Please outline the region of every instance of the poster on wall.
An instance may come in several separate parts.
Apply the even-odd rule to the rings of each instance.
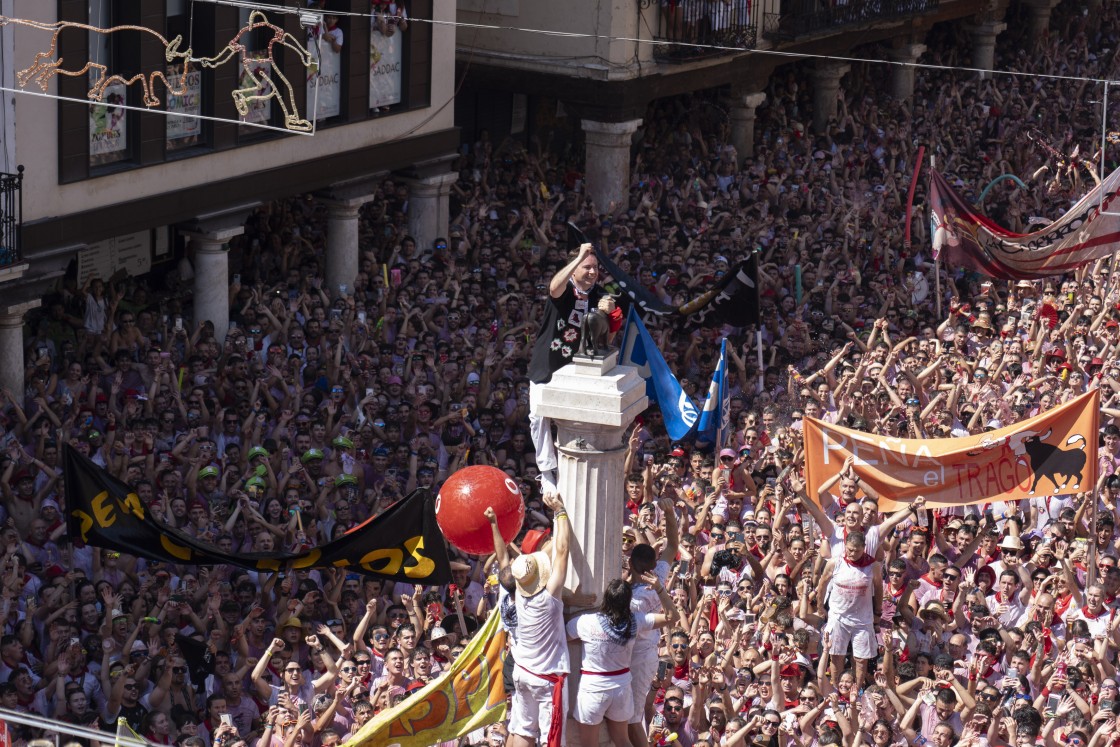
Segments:
[[[271,61],[267,52],[261,53],[252,53],[249,61],[242,67],[238,84],[240,90],[253,90],[255,94],[250,94],[247,101],[248,111],[239,117],[241,122],[256,124],[268,124],[272,118],[271,105],[272,97],[268,95],[274,90],[271,78]],[[262,98],[252,98],[258,95]]]
[[[307,72],[307,106],[312,115],[310,119],[320,121],[340,114],[341,84],[341,53],[335,51],[327,36],[334,36],[341,42],[341,30],[336,27],[332,29],[325,28],[322,21],[308,29],[308,50],[314,62]]]
[[[202,120],[195,117],[173,116],[177,114],[201,115],[201,70],[190,70],[185,77],[186,89],[182,95],[174,95],[170,89],[181,90],[184,84],[184,75],[173,71],[178,68],[168,67],[168,90],[167,97],[166,138],[167,150],[181,149],[198,145],[202,131]]]
[[[402,99],[402,81],[404,33],[394,24],[388,24],[375,13],[371,19],[370,66],[370,108],[375,109],[400,103]]]
[[[92,276],[107,279],[119,270],[124,270],[131,276],[147,273],[151,269],[152,251],[152,234],[149,229],[139,232],[88,244],[78,255],[79,264],[78,268],[79,284],[84,285]]]
[[[124,85],[118,83],[106,87],[102,102],[89,106],[90,118],[90,165],[100,165],[117,162],[127,157],[128,146],[127,133],[127,110],[123,108],[127,100],[127,90]]]

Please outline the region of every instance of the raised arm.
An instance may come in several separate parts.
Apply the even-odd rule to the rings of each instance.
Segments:
[[[552,595],[558,597],[565,584],[568,562],[570,534],[570,524],[563,500],[558,493],[546,493],[543,499],[546,506],[554,512],[555,533],[552,548],[552,571],[546,587],[547,591]]]

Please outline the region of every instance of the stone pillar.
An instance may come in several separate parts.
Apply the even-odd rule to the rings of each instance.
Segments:
[[[756,112],[758,106],[765,102],[767,95],[763,92],[735,92],[733,104],[730,111],[731,133],[731,143],[735,148],[739,159],[753,157],[754,153]]]
[[[814,91],[813,130],[816,134],[827,132],[828,121],[836,116],[838,104],[838,96],[841,78],[850,71],[850,65],[845,63],[829,62],[815,64],[812,73]]]
[[[972,66],[983,71],[991,71],[994,66],[994,53],[997,36],[1008,28],[1006,23],[994,21],[989,21],[972,27],[970,30],[973,42]],[[980,79],[987,79],[991,77],[991,72],[979,72]]]
[[[458,178],[458,174],[453,172],[446,172],[431,176],[402,179],[409,186],[408,210],[409,232],[416,241],[418,251],[431,250],[434,239],[438,237],[446,237],[450,221],[449,202],[450,187]]]
[[[25,384],[25,366],[23,324],[24,313],[41,306],[41,299],[34,299],[20,303],[0,305],[0,386],[10,391],[19,403],[23,403]]]
[[[340,293],[340,286],[346,285],[348,295],[353,292],[354,283],[359,267],[359,213],[361,206],[366,200],[329,200],[323,199],[328,211],[325,278],[328,295],[333,296]]]
[[[600,213],[608,213],[611,203],[627,205],[629,201],[630,173],[632,136],[643,121],[639,118],[620,122],[605,122],[583,119],[581,125],[585,135],[585,192],[593,201],[596,210]]]
[[[607,583],[621,574],[624,479],[627,428],[648,405],[644,381],[634,367],[617,365],[618,350],[601,359],[577,358],[556,372],[549,383],[542,387],[536,412],[556,423],[559,460],[558,487],[567,508],[572,533],[564,596],[566,612],[573,613],[594,608],[601,602]],[[574,703],[580,680],[581,643],[569,643],[571,670],[568,680],[569,703]],[[570,718],[567,725],[567,743],[578,744],[578,725]],[[605,728],[600,733],[601,741],[606,738]]]
[[[913,65],[926,50],[926,44],[907,44],[903,46],[891,49],[889,55],[894,62],[906,64],[897,64],[892,66],[891,79],[891,95],[897,100],[908,100],[913,96],[915,83],[916,69]]]
[[[213,322],[216,340],[223,343],[229,327],[229,291],[230,281],[228,263],[228,241],[244,232],[243,224],[218,230],[190,232],[191,243],[194,254],[194,319],[196,323],[206,320]]]
[[[1027,12],[1029,35],[1032,40],[1037,41],[1045,36],[1049,29],[1052,10],[1061,0],[1024,0],[1023,4]]]

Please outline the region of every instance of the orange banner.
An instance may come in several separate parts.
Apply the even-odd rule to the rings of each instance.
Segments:
[[[1046,412],[1008,427],[963,438],[939,439],[902,439],[865,433],[807,418],[803,419],[808,496],[819,502],[818,488],[839,473],[849,455],[855,457],[853,467],[859,478],[881,495],[880,511],[895,511],[922,494],[930,507],[946,507],[1093,491],[1097,477],[1099,390],[1094,390]],[[829,492],[839,496],[837,484]]]

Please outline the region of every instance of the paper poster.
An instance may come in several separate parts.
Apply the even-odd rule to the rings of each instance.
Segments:
[[[392,33],[387,36],[382,33],[375,18],[371,21],[370,74],[370,108],[386,107],[399,103],[402,99],[402,78],[404,33],[394,26],[390,27]]]
[[[341,53],[335,52],[329,41],[321,38],[323,33],[321,25],[308,30],[308,50],[316,64],[307,71],[307,109],[313,116],[307,117],[315,122],[339,115],[340,111],[341,87]]]
[[[202,132],[202,119],[191,117],[173,116],[177,113],[201,115],[201,70],[190,70],[185,77],[186,91],[180,96],[167,91],[166,148],[172,150],[197,145]],[[168,67],[169,89],[181,90],[184,84],[181,68]],[[178,73],[173,72],[178,69]]]
[[[127,131],[127,110],[123,108],[127,101],[127,90],[124,85],[118,83],[106,87],[103,102],[90,105],[90,165],[99,165],[117,162],[127,157],[128,148]]]
[[[273,88],[271,77],[271,68],[272,64],[267,52],[262,53],[253,53],[250,58],[243,64],[239,80],[239,90],[253,89],[255,93],[246,96],[247,112],[239,117],[241,122],[259,124],[268,124],[271,119],[271,107]]]

